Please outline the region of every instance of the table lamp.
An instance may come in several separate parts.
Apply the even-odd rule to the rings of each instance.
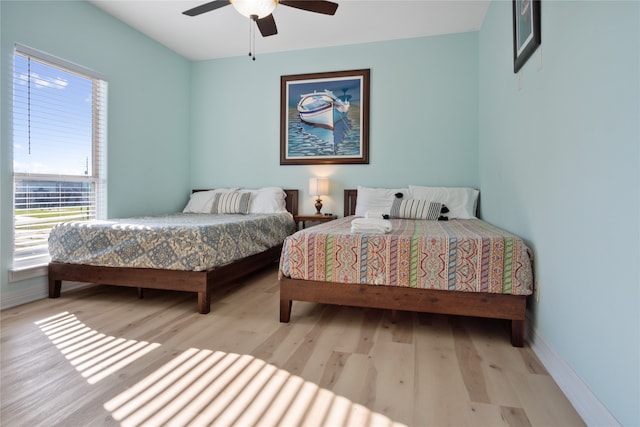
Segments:
[[[316,209],[316,215],[321,215],[322,203],[320,196],[328,195],[329,185],[329,179],[325,177],[315,177],[309,179],[309,190],[311,195],[316,197],[316,201],[315,205]]]

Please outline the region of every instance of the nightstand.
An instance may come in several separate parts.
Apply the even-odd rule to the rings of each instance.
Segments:
[[[306,222],[315,222],[322,223],[331,221],[337,219],[337,215],[318,215],[315,214],[311,215],[298,215],[294,217],[295,222],[298,229],[302,229],[306,228]],[[301,227],[299,226],[301,222]]]

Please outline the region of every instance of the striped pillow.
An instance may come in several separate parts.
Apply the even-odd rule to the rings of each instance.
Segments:
[[[214,198],[212,206],[211,213],[216,214],[247,214],[249,210],[249,205],[251,194],[250,192],[225,192],[223,193],[217,193]]]
[[[442,203],[416,199],[411,199],[395,198],[393,201],[390,213],[390,218],[422,219],[429,220],[438,220],[440,216],[443,207]]]

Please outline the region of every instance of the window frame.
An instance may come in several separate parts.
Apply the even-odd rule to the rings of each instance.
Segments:
[[[91,105],[91,175],[82,176],[73,174],[16,172],[14,167],[15,155],[12,151],[12,237],[11,248],[12,252],[11,263],[9,270],[9,281],[11,282],[47,274],[47,266],[50,260],[48,248],[36,247],[19,252],[16,247],[16,208],[17,202],[16,197],[17,183],[25,181],[42,182],[70,182],[89,183],[89,189],[88,196],[90,205],[93,209],[92,218],[101,219],[106,218],[107,206],[107,97],[108,83],[104,75],[100,73],[20,44],[15,44],[13,53],[12,80],[13,99],[12,104],[12,125],[16,119],[14,113],[16,106],[16,99],[15,87],[17,78],[16,63],[17,56],[21,56],[38,62],[52,68],[57,68],[91,81],[92,92]],[[16,142],[14,138],[15,130],[12,134],[12,149]]]

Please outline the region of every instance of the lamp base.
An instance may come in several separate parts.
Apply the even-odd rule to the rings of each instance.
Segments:
[[[315,207],[317,211],[316,214],[317,215],[322,215],[321,212],[322,206],[321,199],[319,198],[317,199],[316,200]]]

